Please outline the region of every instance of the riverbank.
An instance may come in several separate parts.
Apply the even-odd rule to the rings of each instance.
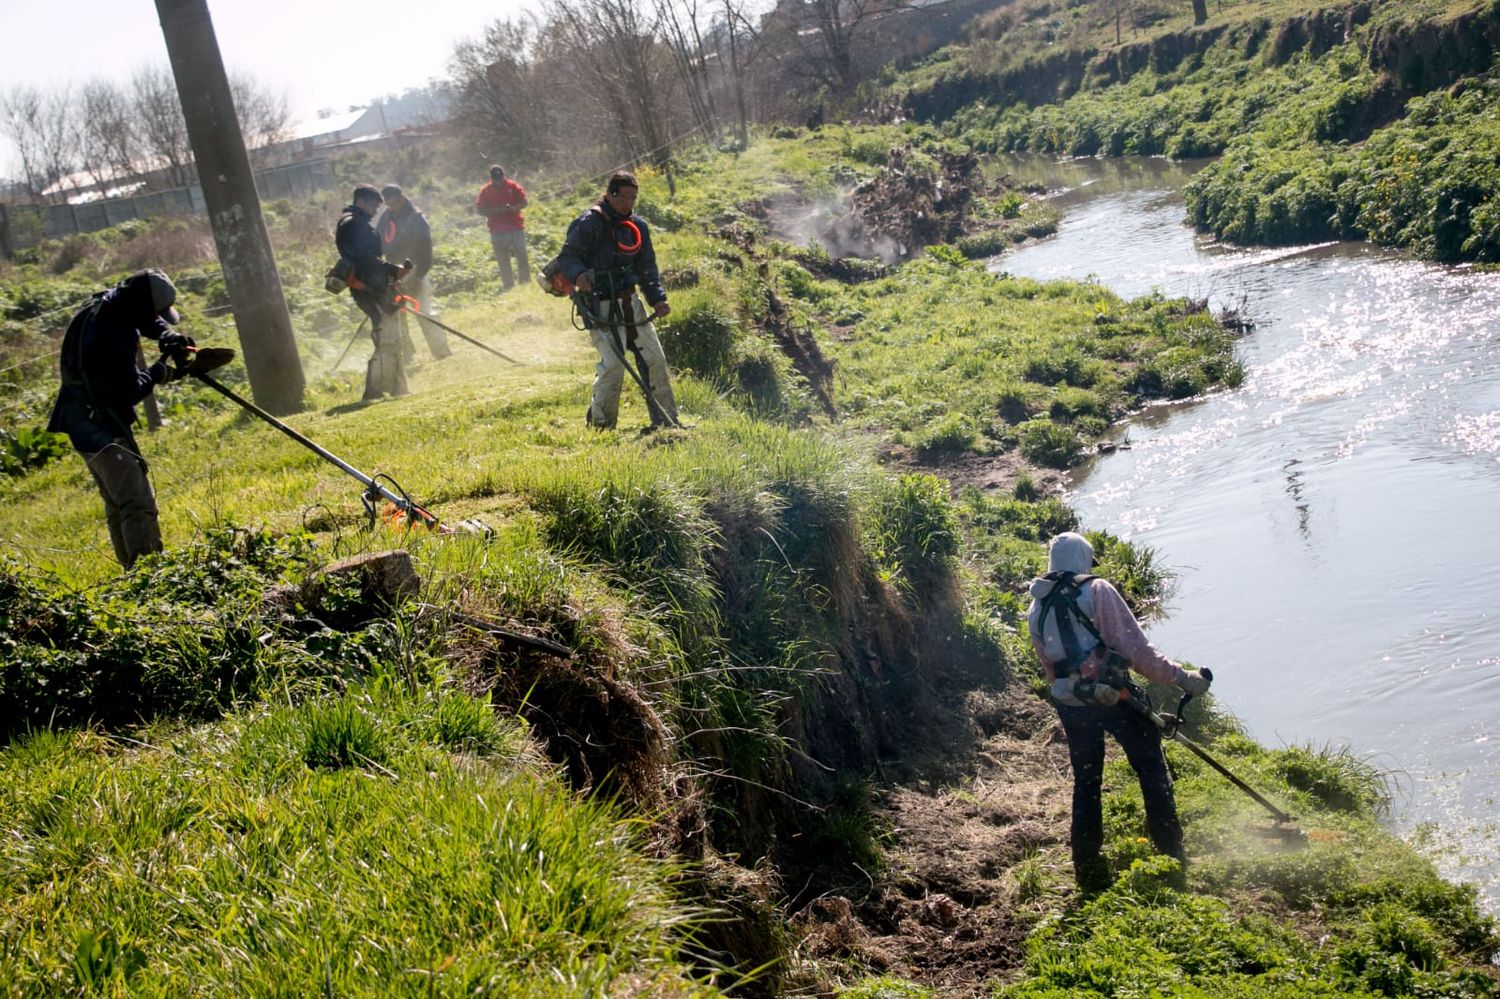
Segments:
[[[1500,50],[1500,9],[1487,0],[1467,2],[1387,0],[1353,3],[1312,2],[1222,6],[1200,27],[1164,16],[1116,35],[1112,20],[1081,8],[1060,20],[1048,4],[1020,4],[898,78],[893,88],[911,113],[989,150],[1080,156],[1223,157],[1188,188],[1188,215],[1199,228],[1240,244],[1287,245],[1333,239],[1365,239],[1396,246],[1433,260],[1500,260],[1497,202],[1496,55]]]
[[[1488,803],[1499,758],[1492,753],[1487,718],[1499,708],[1489,651],[1500,638],[1483,595],[1499,553],[1483,535],[1452,528],[1487,518],[1500,446],[1492,415],[1500,405],[1491,333],[1500,303],[1500,278],[1477,269],[1428,263],[1366,245],[1328,244],[1274,251],[1246,251],[1195,237],[1181,222],[1181,190],[1191,171],[1159,161],[1136,164],[1089,160],[1062,165],[1075,189],[1062,197],[1067,220],[1061,237],[997,263],[1036,280],[1088,272],[1124,295],[1151,289],[1240,303],[1257,328],[1239,344],[1247,376],[1239,389],[1190,404],[1140,413],[1116,433],[1129,443],[1074,474],[1069,499],[1081,516],[1156,549],[1166,564],[1183,567],[1170,616],[1152,629],[1162,644],[1220,670],[1219,687],[1254,736],[1270,743],[1335,740],[1394,774],[1393,826],[1422,841],[1445,873],[1478,883],[1485,908],[1500,911],[1500,856]],[[1448,591],[1444,566],[1463,563],[1479,576],[1474,590]],[[1343,611],[1326,618],[1306,611],[1330,601]],[[1087,248],[1131,246],[1128,253]]]
[[[1270,992],[1292,977],[1346,995],[1403,983],[1446,995],[1477,995],[1494,939],[1467,894],[1378,828],[1379,794],[1358,764],[1312,750],[1266,751],[1204,713],[1191,729],[1329,838],[1285,855],[1238,839],[1248,815],[1214,775],[1182,760],[1182,801],[1194,863],[1185,885],[1142,852],[1139,802],[1114,763],[1107,815],[1116,886],[1091,902],[1074,894],[1060,848],[1059,747],[1017,624],[1047,537],[1077,521],[1028,474],[955,495],[945,480],[882,470],[871,452],[895,447],[940,462],[1010,454],[1067,467],[1122,413],[1152,398],[1188,397],[1233,375],[1233,342],[1200,306],[1162,297],[1127,303],[1095,284],[998,277],[944,246],[884,271],[786,251],[760,219],[759,200],[876,175],[885,159],[841,150],[923,144],[920,129],[800,135],[692,164],[670,202],[661,178],[647,177],[642,199],[672,281],[674,316],[663,326],[690,432],[594,434],[581,425],[592,355],[555,302],[529,287],[495,303],[456,296],[444,316],[525,365],[424,363],[410,398],[356,408],[354,377],[316,379],[299,427],[361,466],[388,472],[447,521],[482,516],[499,532],[489,540],[365,530],[350,480],[261,427],[190,394],[148,442],[172,551],[120,578],[109,569],[94,501],[71,454],[5,483],[0,531],[24,557],[4,572],[5,716],[69,729],[15,740],[1,754],[6,886],[0,908],[6,979],[44,990],[98,982],[145,993],[178,981],[279,981],[346,991],[711,992],[760,967],[757,990],[871,993],[882,970],[916,988],[1111,991],[1138,980]],[[333,557],[393,547],[411,559],[416,593],[384,606],[367,583],[320,573]],[[1164,579],[1148,553],[1097,534],[1103,568],[1143,613],[1161,599]],[[480,235],[455,225],[439,259],[483,258]],[[1083,936],[1107,941],[1092,964],[1061,960]],[[1186,919],[1215,929],[1166,941],[1156,928]],[[434,191],[428,205],[457,217],[464,195]],[[506,639],[507,632],[566,646],[568,658]],[[645,421],[639,399],[627,394],[621,425]],[[540,204],[536,219],[565,218],[576,205]],[[310,341],[327,358],[341,341]]]

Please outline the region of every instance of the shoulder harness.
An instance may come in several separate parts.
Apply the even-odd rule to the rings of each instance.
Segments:
[[[1078,574],[1064,571],[1048,572],[1043,578],[1052,581],[1054,585],[1050,592],[1040,600],[1041,610],[1038,620],[1038,629],[1044,628],[1048,613],[1054,615],[1065,654],[1064,659],[1053,666],[1058,676],[1066,676],[1076,672],[1092,651],[1083,649],[1072,622],[1076,620],[1091,634],[1099,645],[1108,648],[1107,644],[1090,618],[1083,612],[1078,603],[1078,593],[1082,586],[1097,577],[1090,574]]]

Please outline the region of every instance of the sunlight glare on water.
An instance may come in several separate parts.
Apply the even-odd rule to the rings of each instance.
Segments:
[[[1337,244],[1250,250],[1221,247],[1187,229],[1179,189],[1193,169],[1156,161],[1016,164],[1013,174],[1069,189],[1057,199],[1065,214],[1060,235],[996,260],[993,268],[1028,277],[1093,279],[1128,297],[1159,291],[1208,300],[1215,309],[1237,309],[1257,323],[1238,350],[1247,372],[1242,387],[1187,404],[1149,407],[1121,430],[1126,447],[1079,471],[1068,499],[1085,522],[1154,548],[1179,579],[1167,619],[1151,624],[1152,639],[1168,655],[1216,670],[1215,692],[1263,742],[1349,746],[1395,776],[1394,822],[1427,848],[1447,874],[1476,882],[1487,909],[1500,913],[1500,843],[1494,798],[1500,793],[1500,735],[1490,735],[1500,715],[1500,525],[1500,274],[1429,264],[1369,246]]]

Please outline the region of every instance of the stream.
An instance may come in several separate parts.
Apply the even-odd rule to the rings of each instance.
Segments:
[[[1005,161],[1013,176],[1057,189],[1064,222],[1058,235],[991,261],[991,269],[1029,277],[1092,279],[1129,298],[1153,291],[1208,299],[1213,309],[1237,308],[1257,324],[1238,346],[1247,375],[1242,387],[1183,404],[1152,407],[1122,424],[1114,438],[1129,444],[1076,471],[1067,498],[1085,524],[1152,548],[1178,581],[1166,617],[1149,625],[1152,640],[1166,655],[1215,670],[1214,693],[1262,743],[1344,747],[1388,774],[1392,789],[1391,824],[1431,856],[1446,876],[1475,883],[1484,909],[1500,913],[1500,620],[1500,528],[1494,519],[1500,501],[1500,274],[1428,263],[1362,243],[1247,250],[1219,245],[1185,226],[1181,188],[1195,167],[1156,160],[1037,162]]]

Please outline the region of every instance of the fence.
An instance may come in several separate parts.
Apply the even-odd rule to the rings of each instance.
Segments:
[[[32,246],[44,239],[100,230],[129,220],[165,215],[202,215],[207,211],[200,185],[80,204],[41,206],[0,204],[0,254],[9,259],[18,250]],[[329,159],[317,159],[259,171],[254,176],[261,200],[302,197],[336,185]]]

